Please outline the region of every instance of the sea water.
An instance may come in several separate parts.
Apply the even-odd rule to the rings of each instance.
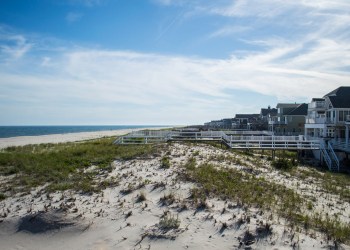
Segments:
[[[94,126],[0,126],[0,138],[5,138],[21,136],[36,136],[40,135],[61,134],[72,133],[85,132],[108,131],[113,130],[134,129],[138,128],[155,127],[160,127],[160,125],[154,126],[156,125],[96,125]]]

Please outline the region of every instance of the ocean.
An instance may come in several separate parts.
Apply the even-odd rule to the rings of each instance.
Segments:
[[[104,131],[117,130],[138,128],[155,127],[160,127],[160,125],[155,126],[149,125],[108,125],[104,126],[98,125],[100,126],[94,126],[0,126],[0,138],[5,138],[23,136],[36,136],[40,135],[61,134],[71,133],[84,132],[89,132]]]

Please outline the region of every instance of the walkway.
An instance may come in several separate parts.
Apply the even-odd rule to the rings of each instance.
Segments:
[[[270,149],[309,150],[320,149],[320,141],[315,139],[309,140],[305,139],[303,135],[297,136],[275,136],[268,132],[250,131],[209,131],[193,132],[171,131],[137,131],[118,138],[115,142],[117,144],[145,144],[172,141],[219,141],[231,148],[242,149]],[[248,133],[254,135],[247,135]]]

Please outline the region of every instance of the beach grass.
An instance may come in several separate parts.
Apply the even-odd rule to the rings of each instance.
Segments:
[[[195,167],[195,161],[191,159],[183,166],[186,170],[185,174],[185,178],[199,184],[201,188],[195,189],[195,195],[190,195],[193,197],[207,197],[210,195],[224,199],[235,200],[240,206],[251,206],[268,211],[286,219],[292,226],[308,229],[316,230],[324,233],[331,239],[341,242],[350,242],[350,225],[345,223],[340,222],[337,218],[331,218],[327,216],[322,216],[318,214],[309,215],[304,212],[310,208],[310,202],[299,194],[283,185],[268,181],[261,177],[257,177],[239,170],[222,168],[208,163],[201,164]]]
[[[84,192],[92,192],[97,191],[102,187],[94,182],[94,177],[97,173],[110,172],[113,160],[127,160],[139,156],[151,154],[155,152],[155,148],[149,145],[126,145],[120,146],[112,144],[115,138],[104,138],[89,141],[52,144],[29,145],[21,147],[10,147],[0,152],[0,176],[15,175],[13,179],[1,188],[0,192],[7,192],[14,193],[22,191],[28,191],[32,188],[49,183],[48,190],[50,191],[72,189],[78,190]],[[95,166],[93,171],[84,171],[91,166]]]

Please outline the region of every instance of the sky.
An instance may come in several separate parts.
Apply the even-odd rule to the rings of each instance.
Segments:
[[[274,107],[279,102],[308,102],[314,97],[321,97],[339,86],[350,86],[350,0],[342,0],[129,0],[0,0],[0,125],[179,125],[200,124],[211,120],[234,117],[236,113],[259,113],[261,108]]]

